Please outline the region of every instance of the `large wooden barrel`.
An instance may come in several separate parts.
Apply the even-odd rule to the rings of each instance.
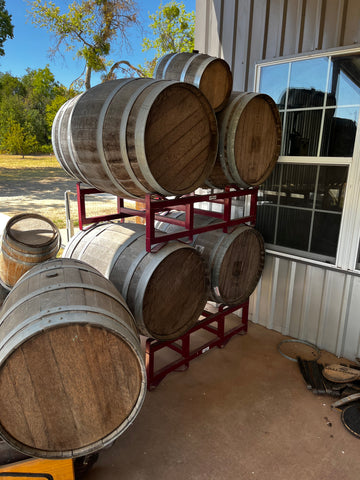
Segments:
[[[146,375],[138,336],[134,324],[133,318],[120,294],[111,283],[92,267],[80,261],[67,259],[55,259],[42,263],[25,274],[11,291],[3,305],[0,320],[0,433],[9,444],[27,455],[48,458],[76,457],[96,451],[113,442],[132,422],[140,410],[146,391],[145,381]]]
[[[265,251],[263,237],[255,228],[241,224],[228,233],[224,233],[221,229],[205,232],[194,236],[193,245],[202,255],[207,264],[210,279],[210,300],[227,305],[237,305],[243,303],[251,294],[255,288],[263,271]],[[218,220],[204,215],[194,215],[194,227],[201,227],[219,222]],[[165,222],[156,222],[156,228],[167,233],[179,232],[182,227],[170,224]],[[185,213],[179,212],[169,212],[170,217],[185,220]]]
[[[191,192],[204,182],[212,170],[216,157],[218,134],[215,114],[205,96],[194,86],[180,82],[156,80],[147,78],[121,79],[102,83],[65,103],[58,111],[53,124],[52,139],[55,154],[63,168],[76,179],[109,193],[127,198],[144,197],[146,193],[159,193],[165,195],[179,195]]]
[[[193,247],[177,241],[168,243],[155,253],[147,252],[145,246],[145,226],[137,224],[127,224],[105,223],[94,226],[91,230],[81,231],[70,240],[63,253],[64,257],[80,259],[92,265],[112,281],[124,298],[134,316],[139,332],[146,336],[162,340],[174,339],[180,336],[196,323],[207,301],[208,285],[204,263],[200,255]]]
[[[280,116],[276,104],[269,95],[250,92],[233,92],[225,108],[217,116],[219,132],[219,146],[217,159],[213,170],[207,182],[207,186],[222,188],[229,184],[236,184],[242,187],[256,186],[261,184],[266,180],[273,170],[279,157],[281,141],[281,125]]]
[[[215,112],[220,111],[226,103],[231,93],[233,81],[231,70],[227,62],[220,58],[198,53],[181,52],[167,54],[160,58],[155,68],[154,77],[159,79],[183,81],[194,85],[200,89],[209,101]]]
[[[50,220],[42,215],[30,213],[16,215],[10,218],[3,231],[2,236],[0,256],[0,277],[3,284],[8,287],[13,287],[20,277],[26,272],[39,263],[55,257],[59,250],[61,245],[61,236],[59,231],[55,224]]]
[[[3,303],[5,299],[9,293],[11,289],[1,281],[1,277],[0,279],[0,308]]]

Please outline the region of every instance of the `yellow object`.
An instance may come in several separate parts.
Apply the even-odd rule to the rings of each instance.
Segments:
[[[70,459],[59,460],[37,459],[30,459],[5,465],[0,467],[0,479],[8,480],[12,480],[15,478],[19,480],[26,480],[30,478],[34,480],[40,480],[44,479],[49,480],[74,480],[74,474],[73,461]]]

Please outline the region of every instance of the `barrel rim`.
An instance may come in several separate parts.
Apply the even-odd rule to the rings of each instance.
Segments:
[[[70,458],[94,452],[110,444],[131,425],[140,410],[145,398],[146,388],[146,370],[139,340],[132,314],[124,302],[119,302],[123,298],[114,287],[110,292],[96,285],[90,285],[91,289],[99,288],[107,295],[111,294],[115,301],[118,301],[133,321],[129,323],[110,311],[96,306],[90,307],[86,305],[68,305],[64,308],[54,307],[45,312],[39,311],[19,324],[4,337],[0,345],[0,351],[2,355],[0,369],[4,366],[11,355],[19,346],[34,337],[56,328],[61,328],[69,324],[74,325],[80,324],[106,329],[124,341],[131,350],[139,366],[139,389],[136,400],[128,416],[115,429],[108,433],[104,437],[93,442],[75,449],[58,451],[41,449],[30,445],[26,445],[12,436],[5,428],[0,420],[0,431],[2,435],[11,446],[31,456],[40,456],[44,458]],[[63,259],[59,258],[38,265],[24,275],[19,281],[19,285],[26,281],[30,281],[32,276],[41,274],[44,270],[48,272],[60,267],[67,268],[81,268],[98,276],[110,283],[97,269],[80,260],[67,258]],[[12,305],[7,312],[3,306],[1,322],[16,309]],[[64,281],[60,286],[55,284],[54,288],[63,288],[67,285]],[[77,311],[76,321],[73,320],[74,307]],[[38,290],[44,292],[48,290],[43,288]],[[28,294],[32,297],[37,291]],[[18,284],[12,289],[16,292]],[[83,284],[79,283],[79,288],[83,288]],[[68,316],[69,322],[65,321]]]
[[[173,62],[176,62],[176,58],[180,58],[181,64],[180,63],[181,71],[178,80],[182,82],[188,82],[193,85],[202,90],[201,81],[202,83],[202,77],[207,67],[212,63],[217,62],[223,64],[228,80],[228,86],[227,93],[219,104],[215,105],[211,104],[211,105],[215,112],[220,111],[226,104],[231,93],[233,84],[233,77],[230,66],[226,60],[220,57],[210,55],[203,53],[192,51],[194,52],[177,52],[169,53],[160,58],[156,65],[154,72],[154,76],[157,78],[161,78],[166,79],[167,71],[172,66]],[[188,75],[191,75],[191,80],[189,81]]]
[[[281,143],[281,122],[279,112],[273,99],[268,95],[264,93],[252,92],[232,92],[233,97],[224,110],[224,119],[222,122],[220,130],[221,144],[219,141],[219,156],[222,166],[226,166],[226,169],[232,178],[232,182],[244,187],[260,185],[268,178],[277,162],[280,151]],[[267,169],[257,181],[249,183],[242,179],[236,167],[236,161],[231,148],[225,156],[225,139],[228,145],[234,144],[236,135],[237,128],[232,128],[228,128],[229,123],[234,119],[237,127],[242,114],[252,100],[259,98],[263,98],[269,106],[273,115],[278,135],[276,145],[276,149],[272,156],[271,160]]]
[[[209,142],[209,154],[201,172],[191,186],[185,187],[181,190],[174,187],[169,191],[162,187],[154,177],[149,166],[148,162],[146,162],[145,142],[136,142],[135,146],[138,163],[146,180],[157,186],[158,192],[166,196],[181,195],[193,192],[197,188],[203,184],[210,174],[215,164],[219,138],[216,118],[213,110],[206,96],[195,86],[189,83],[170,80],[162,80],[158,89],[151,90],[148,97],[153,101],[167,88],[184,88],[191,91],[197,98],[205,112],[209,122],[209,130],[211,134],[211,139]],[[142,140],[144,140],[150,109],[143,115],[139,116],[136,120],[136,129],[142,133]],[[164,82],[168,82],[167,86]]]
[[[33,456],[39,456],[45,458],[71,458],[91,453],[110,445],[132,424],[138,414],[145,399],[147,385],[146,370],[140,346],[139,344],[134,344],[132,339],[127,336],[131,331],[130,328],[123,329],[126,335],[119,334],[119,328],[112,331],[109,327],[110,332],[122,339],[131,349],[138,363],[141,376],[139,392],[135,403],[129,415],[125,418],[121,424],[102,438],[95,441],[90,444],[73,449],[63,450],[59,451],[47,450],[24,444],[11,435],[4,427],[0,417],[0,432],[3,437],[10,445],[24,453]],[[78,315],[76,322],[71,322],[72,325],[79,324],[89,324],[89,320],[93,317],[94,321],[91,326],[105,327],[103,321],[97,325],[95,322],[98,318],[97,314],[92,317],[90,312],[83,312],[84,316]],[[64,327],[63,319],[58,319],[58,324],[54,324],[46,330]],[[0,369],[5,365],[6,361],[14,350],[10,350],[7,355],[2,358]],[[34,334],[24,339],[21,345],[41,332],[37,330]],[[24,337],[24,330],[21,330],[21,336]],[[17,348],[21,344],[16,343]],[[123,324],[117,325],[123,327]]]
[[[206,268],[204,261],[200,255],[193,246],[182,243],[183,242],[170,242],[164,245],[154,256],[156,263],[149,262],[145,269],[143,274],[137,286],[135,297],[135,306],[134,315],[139,325],[140,331],[145,332],[149,337],[161,340],[167,340],[176,339],[187,331],[197,321],[203,310],[207,302],[209,290],[208,280],[205,274]],[[198,299],[199,308],[197,310],[197,314],[173,332],[163,334],[151,331],[145,323],[143,315],[143,304],[147,289],[150,283],[147,278],[154,275],[162,260],[183,249],[189,249],[197,254],[204,267],[204,282],[205,286],[202,299]]]
[[[141,190],[145,193],[152,193],[151,189],[149,189],[149,185],[144,185],[140,180],[133,170],[131,164],[128,154],[127,147],[127,126],[130,114],[135,102],[142,93],[148,88],[161,81],[157,79],[147,79],[150,81],[142,85],[137,89],[132,94],[129,98],[123,111],[122,112],[119,131],[119,139],[121,156],[125,167],[127,172],[137,188]],[[169,193],[159,192],[166,195]],[[136,163],[139,165],[138,158]]]
[[[263,238],[260,232],[253,227],[248,225],[239,225],[225,237],[219,237],[224,242],[219,242],[215,252],[212,252],[211,271],[211,283],[212,287],[211,291],[215,301],[219,301],[227,305],[236,305],[242,303],[250,294],[253,290],[255,282],[255,287],[261,275],[264,264],[264,255],[265,257],[264,249],[261,249],[262,253],[259,259],[259,265],[260,267],[256,275],[255,274],[251,285],[247,285],[246,293],[243,293],[242,295],[235,298],[230,298],[221,293],[219,287],[220,273],[225,256],[228,255],[228,249],[239,236],[246,232],[250,232],[254,234],[259,243],[264,246]],[[213,261],[221,244],[227,247],[222,254],[218,256],[216,262]]]
[[[57,227],[51,220],[44,216],[36,213],[22,213],[12,216],[5,226],[2,239],[4,240],[5,235],[13,241],[17,245],[24,245],[30,248],[34,248],[35,251],[40,248],[45,247],[52,244],[56,239],[58,243],[60,235],[59,229]],[[12,226],[23,219],[27,219],[32,218],[44,221],[46,223],[51,226],[52,232],[52,237],[48,240],[40,244],[39,247],[34,247],[22,241],[15,238],[11,230]]]
[[[106,98],[102,106],[98,116],[98,125],[96,131],[96,140],[97,152],[99,156],[101,164],[108,178],[113,185],[126,197],[133,197],[133,194],[124,188],[114,175],[107,161],[103,145],[103,130],[104,120],[108,111],[109,107],[117,93],[126,85],[130,83],[140,79],[127,78],[123,79],[119,79],[115,87],[111,92]]]

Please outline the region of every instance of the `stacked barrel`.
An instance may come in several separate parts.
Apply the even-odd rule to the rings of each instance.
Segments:
[[[0,278],[11,290],[3,304],[0,321],[0,433],[12,446],[29,455],[55,458],[85,455],[113,442],[132,422],[140,410],[146,390],[146,377],[139,339],[140,334],[160,340],[174,340],[189,330],[197,321],[209,299],[225,305],[238,305],[245,301],[255,288],[264,266],[264,246],[262,236],[252,227],[243,224],[226,234],[218,229],[197,235],[192,246],[176,240],[166,243],[155,253],[146,251],[144,225],[107,222],[97,224],[71,238],[63,253],[63,258],[51,259],[59,244],[53,245],[56,230],[47,224],[28,250],[48,249],[37,265],[20,271],[20,267],[8,264],[9,250],[20,250],[13,245],[25,242],[27,224],[11,221],[3,238],[3,254],[0,265]],[[78,181],[123,198],[142,198],[147,194],[166,196],[182,196],[193,192],[198,188],[249,187],[261,184],[274,168],[279,151],[281,137],[279,116],[274,102],[266,95],[232,92],[232,75],[228,64],[222,59],[194,53],[168,54],[159,60],[154,78],[130,78],[111,81],[98,85],[65,103],[59,110],[53,123],[52,138],[54,153],[65,171]],[[203,226],[217,220],[195,216],[194,227]],[[157,223],[157,237],[169,233],[170,225]],[[19,268],[17,280],[10,276]],[[24,258],[17,258],[18,265],[24,265]]]
[[[232,91],[232,75],[228,64],[223,59],[195,53],[167,54],[159,60],[154,73],[155,78],[126,78],[103,83],[70,100],[61,107],[54,121],[52,135],[54,151],[61,165],[75,179],[103,191],[125,198],[142,198],[147,194],[167,196],[183,196],[200,188],[223,188],[229,185],[245,188],[259,185],[270,175],[279,155],[281,136],[280,118],[275,102],[267,95]],[[118,288],[133,314],[139,333],[160,340],[174,340],[194,325],[208,300],[232,306],[240,304],[248,298],[259,280],[264,264],[264,245],[260,232],[244,224],[228,234],[218,230],[198,235],[191,246],[178,241],[169,242],[156,253],[146,251],[144,225],[103,223],[81,232],[70,240],[62,256],[83,261],[95,267]],[[200,226],[210,223],[207,218],[195,217],[194,224]],[[155,226],[166,233],[168,227],[159,223]]]

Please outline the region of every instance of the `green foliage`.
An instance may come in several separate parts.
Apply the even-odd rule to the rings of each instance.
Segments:
[[[11,118],[7,125],[6,131],[3,133],[2,146],[4,152],[15,154],[19,154],[23,156],[37,151],[39,147],[35,135],[33,135],[23,127],[16,121]]]
[[[43,69],[34,70],[28,69],[26,74],[21,78],[14,77],[8,73],[0,73],[0,149],[8,153],[25,155],[38,152],[47,153],[51,151],[51,133],[52,123],[56,113],[62,104],[79,92],[67,89],[56,82],[48,66]]]
[[[143,51],[153,50],[156,53],[153,59],[146,62],[144,66],[140,68],[144,76],[152,76],[157,60],[166,53],[192,51],[194,47],[195,16],[194,12],[187,13],[184,4],[176,1],[172,1],[164,5],[161,4],[155,14],[148,15],[152,22],[149,26],[152,31],[152,38],[144,38],[142,45]]]
[[[8,38],[13,39],[13,30],[14,28],[11,22],[12,17],[9,14],[5,7],[5,0],[0,0],[0,56],[3,56],[5,53],[3,46],[4,43]]]
[[[121,46],[128,43],[126,33],[128,28],[138,24],[137,15],[137,7],[134,0],[76,0],[68,6],[67,12],[62,12],[59,6],[52,1],[40,0],[28,0],[32,21],[36,26],[48,29],[55,37],[57,43],[52,53],[59,51],[62,45],[67,50],[73,50],[76,56],[85,60],[86,72],[85,84],[86,88],[90,88],[91,71],[106,71],[108,66],[107,58],[110,53],[112,45],[118,41]]]

